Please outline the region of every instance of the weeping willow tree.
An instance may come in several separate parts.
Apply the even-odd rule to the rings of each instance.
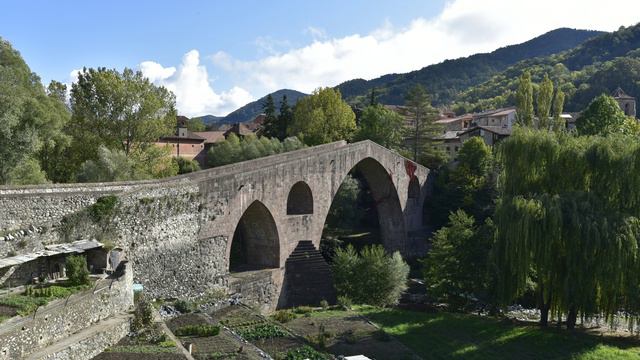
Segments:
[[[501,303],[506,304],[523,293],[529,278],[535,282],[541,316],[541,324],[546,326],[549,315],[566,316],[568,328],[574,328],[578,315],[586,317],[601,315],[610,319],[621,310],[627,313],[634,324],[640,309],[638,241],[640,234],[640,145],[633,139],[619,135],[604,137],[577,137],[567,134],[518,128],[513,136],[503,142],[498,151],[498,159],[502,169],[500,177],[500,198],[496,210],[497,239],[494,250],[496,263],[499,267],[498,291]]]

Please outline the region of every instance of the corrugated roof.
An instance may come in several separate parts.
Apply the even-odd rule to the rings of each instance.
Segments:
[[[56,244],[45,246],[45,249],[37,252],[9,257],[0,259],[0,268],[2,268],[22,264],[34,260],[38,258],[70,253],[82,253],[90,249],[101,248],[103,244],[95,240],[81,240],[70,243]]]

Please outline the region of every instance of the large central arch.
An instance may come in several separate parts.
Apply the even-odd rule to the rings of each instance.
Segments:
[[[235,272],[264,269],[267,268],[278,268],[280,265],[280,241],[277,228],[276,223],[271,213],[264,204],[259,201],[254,201],[245,211],[241,217],[235,229],[231,244],[228,248],[227,258],[230,272]]]
[[[380,162],[373,158],[367,157],[358,162],[352,169],[343,175],[340,184],[345,180],[348,174],[355,170],[359,171],[363,176],[368,184],[377,210],[381,241],[385,248],[390,251],[402,250],[406,239],[406,234],[404,216],[397,190],[392,180],[391,175]],[[332,195],[332,202],[337,192],[338,186]],[[326,224],[326,216],[324,221]]]

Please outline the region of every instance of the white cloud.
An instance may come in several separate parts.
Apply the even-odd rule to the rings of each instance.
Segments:
[[[209,77],[206,67],[200,64],[200,56],[198,50],[192,50],[184,55],[182,62],[178,67],[165,67],[157,62],[149,61],[142,62],[139,66],[144,75],[150,79],[155,84],[164,86],[176,95],[176,105],[180,114],[188,117],[208,114],[225,115],[239,107],[253,100],[252,95],[243,88],[236,86],[227,91],[217,93],[211,86]]]
[[[308,34],[312,37],[314,41],[327,39],[327,35],[324,29],[312,26],[308,26],[303,33]]]
[[[432,18],[417,18],[404,28],[396,28],[389,22],[365,35],[355,34],[339,38],[325,39],[323,31],[310,27],[305,31],[314,37],[312,44],[282,52],[274,53],[256,60],[237,60],[223,50],[212,56],[214,64],[234,78],[238,85],[258,95],[282,88],[290,88],[308,92],[320,86],[333,86],[343,81],[355,78],[370,79],[387,73],[412,71],[444,60],[493,50],[499,47],[525,41],[550,30],[560,27],[606,30],[615,30],[621,25],[632,25],[638,20],[636,15],[640,10],[640,0],[620,0],[609,6],[597,0],[573,0],[565,1],[549,0],[529,1],[511,0],[456,0],[448,3],[440,14]]]

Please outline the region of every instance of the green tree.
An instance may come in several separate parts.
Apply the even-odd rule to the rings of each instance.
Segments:
[[[444,226],[450,213],[462,209],[481,223],[493,213],[496,194],[493,166],[494,160],[491,148],[479,137],[473,137],[464,142],[458,154],[458,162],[455,168],[444,168],[436,174],[433,195],[429,199],[428,214],[430,223],[437,228]]]
[[[565,94],[559,87],[556,91],[553,101],[553,127],[555,131],[559,131],[565,129],[566,125],[562,119],[561,116],[563,109],[565,98]]]
[[[534,109],[533,106],[533,89],[530,72],[526,69],[520,77],[516,94],[516,104],[517,118],[519,123],[525,126],[533,126]]]
[[[546,73],[544,78],[538,89],[537,104],[537,115],[540,129],[550,129],[551,125],[552,125],[549,120],[549,116],[551,111],[554,90],[552,81]]]
[[[47,178],[45,172],[41,169],[38,161],[32,158],[27,158],[15,166],[9,173],[7,184],[18,185],[41,184],[47,182]]]
[[[186,124],[187,125],[187,129],[193,132],[201,132],[206,130],[206,126],[201,118],[197,117],[195,118],[189,119]]]
[[[335,195],[328,214],[326,222],[341,228],[350,229],[357,228],[365,214],[365,212],[358,205],[358,200],[362,191],[362,187],[358,180],[351,175],[347,175]]]
[[[339,296],[345,296],[357,303],[379,306],[386,306],[396,304],[407,287],[407,279],[409,272],[409,267],[398,252],[387,254],[381,245],[366,246],[358,256],[353,246],[349,245],[346,249],[337,248],[332,266],[334,278],[334,284]]]
[[[207,160],[210,166],[214,167],[276,154],[300,149],[305,146],[300,140],[294,137],[288,138],[281,142],[277,138],[257,137],[253,135],[246,136],[241,139],[232,133],[228,138],[212,147],[207,154]]]
[[[331,88],[319,88],[310,95],[299,100],[294,109],[293,120],[288,130],[289,135],[301,137],[307,145],[316,145],[341,140],[350,140],[356,130],[355,115],[349,105],[342,99],[339,91]]]
[[[278,137],[280,134],[280,127],[279,120],[276,114],[276,110],[274,100],[271,94],[269,94],[266,99],[265,103],[263,105],[263,111],[265,115],[265,119],[263,125],[263,135],[269,137]]]
[[[127,69],[120,73],[116,70],[103,68],[85,68],[78,74],[78,81],[73,84],[71,91],[71,103],[72,115],[70,130],[74,138],[75,159],[78,163],[97,158],[98,148],[103,145],[112,150],[121,149],[127,157],[138,147],[143,147],[156,141],[160,137],[174,133],[176,119],[175,96],[165,88],[154,85],[138,71]]]
[[[360,119],[360,124],[355,140],[370,140],[391,149],[398,149],[401,145],[403,120],[402,116],[395,112],[387,109],[380,105],[373,105],[365,108]]]
[[[430,168],[437,168],[443,161],[443,154],[434,145],[438,142],[433,140],[442,133],[442,128],[435,123],[437,116],[437,111],[432,107],[430,98],[423,86],[418,84],[411,88],[408,92],[406,98],[406,105],[409,117],[413,120],[412,126],[405,129],[406,133],[405,137],[411,157],[415,161],[423,164]]]
[[[18,52],[12,48],[8,42],[0,38],[0,160],[0,184],[6,184],[11,176],[13,182],[25,183],[23,179],[16,179],[14,169],[20,164],[33,168],[36,164],[26,159],[36,159],[41,163],[36,166],[40,168],[46,165],[43,160],[48,159],[49,149],[58,146],[64,146],[65,135],[61,132],[69,116],[67,110],[56,94],[48,96],[37,75],[31,71]]]
[[[459,309],[471,303],[473,299],[480,299],[485,302],[492,303],[490,285],[491,281],[489,261],[489,255],[493,241],[493,224],[489,218],[483,229],[479,229],[475,224],[475,219],[462,210],[458,210],[449,214],[449,224],[436,232],[432,239],[431,248],[427,256],[423,261],[425,282],[430,295],[441,301],[445,301],[454,308]]]
[[[576,127],[580,135],[605,135],[620,132],[626,117],[624,113],[620,108],[618,102],[609,95],[603,94],[594,99],[576,121]]]
[[[68,280],[71,285],[85,285],[89,283],[89,272],[87,266],[87,262],[85,257],[81,255],[71,255],[66,258],[65,265],[66,273]]]
[[[494,219],[497,229],[496,243],[493,250],[498,268],[498,293],[502,302],[507,303],[522,294],[530,281],[534,281],[541,314],[541,324],[546,325],[550,313],[566,314],[568,328],[574,328],[578,314],[589,316],[599,314],[610,317],[622,310],[629,314],[638,314],[639,271],[640,207],[640,193],[636,184],[640,183],[640,173],[634,164],[640,151],[640,146],[634,138],[616,134],[607,137],[593,136],[580,136],[527,129],[518,129],[498,147],[498,157],[501,170],[500,197]]]
[[[287,136],[289,126],[293,121],[293,112],[291,108],[288,103],[287,96],[283,95],[280,105],[278,117],[278,133],[276,137],[278,140],[283,141]]]
[[[82,164],[78,172],[77,180],[81,182],[103,182],[137,180],[159,178],[173,176],[177,174],[180,166],[169,156],[171,150],[167,147],[162,148],[152,145],[143,149],[138,147],[129,157],[121,150],[117,149],[111,150],[104,146],[101,146],[98,151],[98,158],[95,160],[88,160]]]

